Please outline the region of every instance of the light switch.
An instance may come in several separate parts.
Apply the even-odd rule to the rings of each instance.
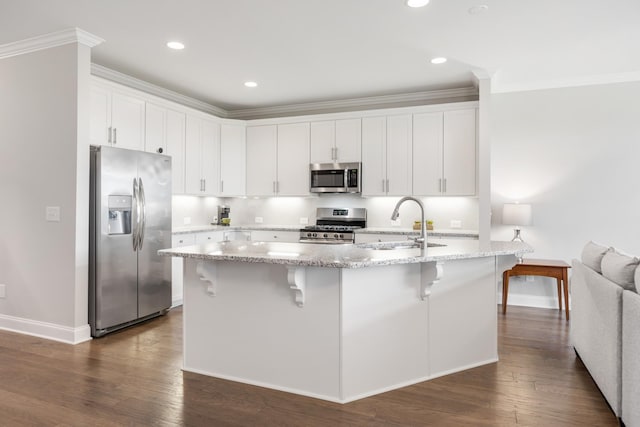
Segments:
[[[60,220],[60,207],[56,206],[47,206],[46,209],[46,221],[51,222],[59,222]]]
[[[260,224],[263,223],[263,218],[261,217],[255,217],[255,222],[256,224]]]
[[[450,223],[450,227],[453,229],[458,229],[462,228],[462,221],[460,220],[451,220]]]

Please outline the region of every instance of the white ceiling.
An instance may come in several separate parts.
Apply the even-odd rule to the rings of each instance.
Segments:
[[[640,0],[432,0],[427,7],[416,9],[406,8],[404,0],[0,0],[0,45],[76,26],[106,40],[91,51],[93,62],[231,111],[252,108],[466,87],[472,86],[472,70],[484,70],[494,75],[493,92],[499,92],[640,79]],[[183,51],[170,51],[164,43],[176,39],[187,45]],[[488,5],[488,11],[478,15],[468,14],[469,7],[481,4]],[[444,55],[450,60],[442,65],[431,65],[429,58]],[[252,90],[243,86],[245,80],[256,80],[260,86]]]

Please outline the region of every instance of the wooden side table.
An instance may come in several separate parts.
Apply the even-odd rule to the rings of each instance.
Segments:
[[[513,276],[529,275],[534,276],[542,276],[556,278],[557,282],[558,300],[558,306],[560,311],[562,311],[562,291],[564,288],[564,300],[565,304],[566,320],[569,320],[568,276],[568,268],[572,267],[564,261],[556,260],[530,259],[525,259],[516,264],[511,270],[506,270],[503,274],[503,293],[502,298],[503,314],[506,314],[507,303],[509,283],[509,278]]]

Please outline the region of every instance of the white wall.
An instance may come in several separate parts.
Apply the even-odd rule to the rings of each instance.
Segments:
[[[640,256],[640,82],[634,82],[492,95],[492,205],[493,211],[492,240],[510,240],[513,234],[512,227],[500,225],[502,202],[517,200],[531,203],[533,207],[533,226],[523,228],[523,238],[536,249],[531,258],[556,258],[570,262],[572,258],[579,258],[584,244],[592,239]],[[556,292],[552,280],[536,278],[535,282],[510,281],[509,302],[556,307]]]
[[[88,160],[88,118],[84,112],[89,100],[88,82],[90,66],[90,52],[88,47],[74,43],[0,60],[0,183],[0,283],[6,285],[6,298],[0,298],[0,326],[71,342],[88,338],[87,305]],[[45,206],[60,206],[61,222],[45,222]]]
[[[256,216],[262,217],[265,225],[299,225],[301,216],[308,218],[309,224],[315,224],[316,207],[367,207],[368,227],[391,227],[390,217],[395,205],[401,197],[378,197],[364,198],[352,195],[324,195],[317,197],[230,198],[224,199],[211,197],[173,196],[173,228],[184,225],[183,217],[190,217],[193,225],[203,225],[211,222],[219,204],[225,204],[231,207],[232,225],[254,225]],[[451,220],[461,220],[463,229],[478,230],[478,200],[474,198],[452,197],[423,198],[427,219],[433,220],[435,228],[449,229]],[[420,220],[420,211],[417,204],[407,201],[400,209],[400,227],[409,229],[415,220]]]

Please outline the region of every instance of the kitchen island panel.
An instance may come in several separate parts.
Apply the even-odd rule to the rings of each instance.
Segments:
[[[429,300],[429,319],[430,331],[429,340],[431,377],[436,377],[497,361],[498,357],[497,350],[496,267],[498,256],[472,259],[447,261],[443,265],[442,279],[434,285]]]
[[[335,401],[339,395],[339,269],[306,268],[306,302],[302,308],[296,303],[295,294],[289,287],[287,266],[264,263],[216,262],[186,259],[184,297],[184,370],[232,380]],[[202,280],[196,268],[200,262],[205,266],[209,278],[213,277],[214,283]],[[215,297],[207,291],[215,291]]]
[[[343,401],[350,401],[428,379],[429,374],[428,357],[428,303],[419,297],[421,271],[420,264],[411,264],[342,270],[342,305],[341,309],[342,325],[342,370],[343,380],[342,395]]]

